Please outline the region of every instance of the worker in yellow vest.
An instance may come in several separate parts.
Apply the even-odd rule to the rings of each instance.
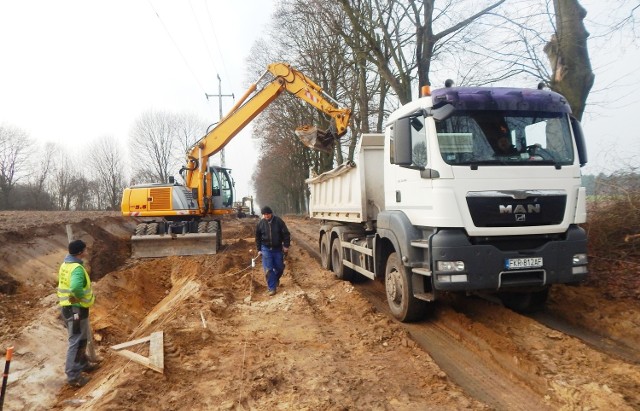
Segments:
[[[59,304],[62,308],[62,315],[66,323],[68,332],[68,347],[65,366],[65,370],[68,384],[74,387],[82,387],[91,379],[81,373],[93,371],[98,368],[98,364],[89,362],[86,353],[89,330],[89,309],[94,303],[95,298],[93,293],[89,274],[83,264],[83,259],[86,255],[87,248],[85,243],[81,240],[76,240],[69,243],[68,248],[69,253],[65,258],[59,270],[57,295]]]

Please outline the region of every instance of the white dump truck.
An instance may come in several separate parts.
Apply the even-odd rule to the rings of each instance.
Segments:
[[[414,321],[423,317],[432,303],[446,291],[497,295],[507,307],[526,312],[542,308],[552,284],[578,283],[587,277],[587,237],[580,225],[586,221],[586,191],[581,185],[581,168],[587,161],[583,132],[564,97],[552,91],[508,88],[482,88],[450,87],[437,90],[398,109],[388,119],[384,134],[361,135],[356,160],[306,180],[310,190],[309,216],[320,220],[319,247],[323,267],[332,270],[339,279],[349,279],[357,273],[369,278],[384,280],[388,302],[393,315],[401,321]]]

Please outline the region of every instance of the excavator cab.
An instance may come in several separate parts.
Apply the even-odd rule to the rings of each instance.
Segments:
[[[230,173],[231,169],[220,167],[209,167],[212,180],[212,191],[213,209],[216,210],[230,209],[233,207],[234,199],[234,183]]]

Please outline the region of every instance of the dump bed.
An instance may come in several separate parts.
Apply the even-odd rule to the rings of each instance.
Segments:
[[[384,143],[384,134],[363,134],[360,141],[356,162],[345,163],[329,171],[306,180],[311,193],[309,207],[310,217],[318,219],[357,223],[375,220],[379,211],[384,209],[383,147]]]

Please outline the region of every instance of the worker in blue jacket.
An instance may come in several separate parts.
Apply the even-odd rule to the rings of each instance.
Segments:
[[[277,287],[285,268],[284,259],[284,255],[288,252],[290,245],[290,234],[284,221],[273,213],[272,209],[268,206],[261,208],[262,218],[256,227],[255,239],[258,252],[262,257],[262,262],[268,289],[268,294],[272,296],[276,293]]]

